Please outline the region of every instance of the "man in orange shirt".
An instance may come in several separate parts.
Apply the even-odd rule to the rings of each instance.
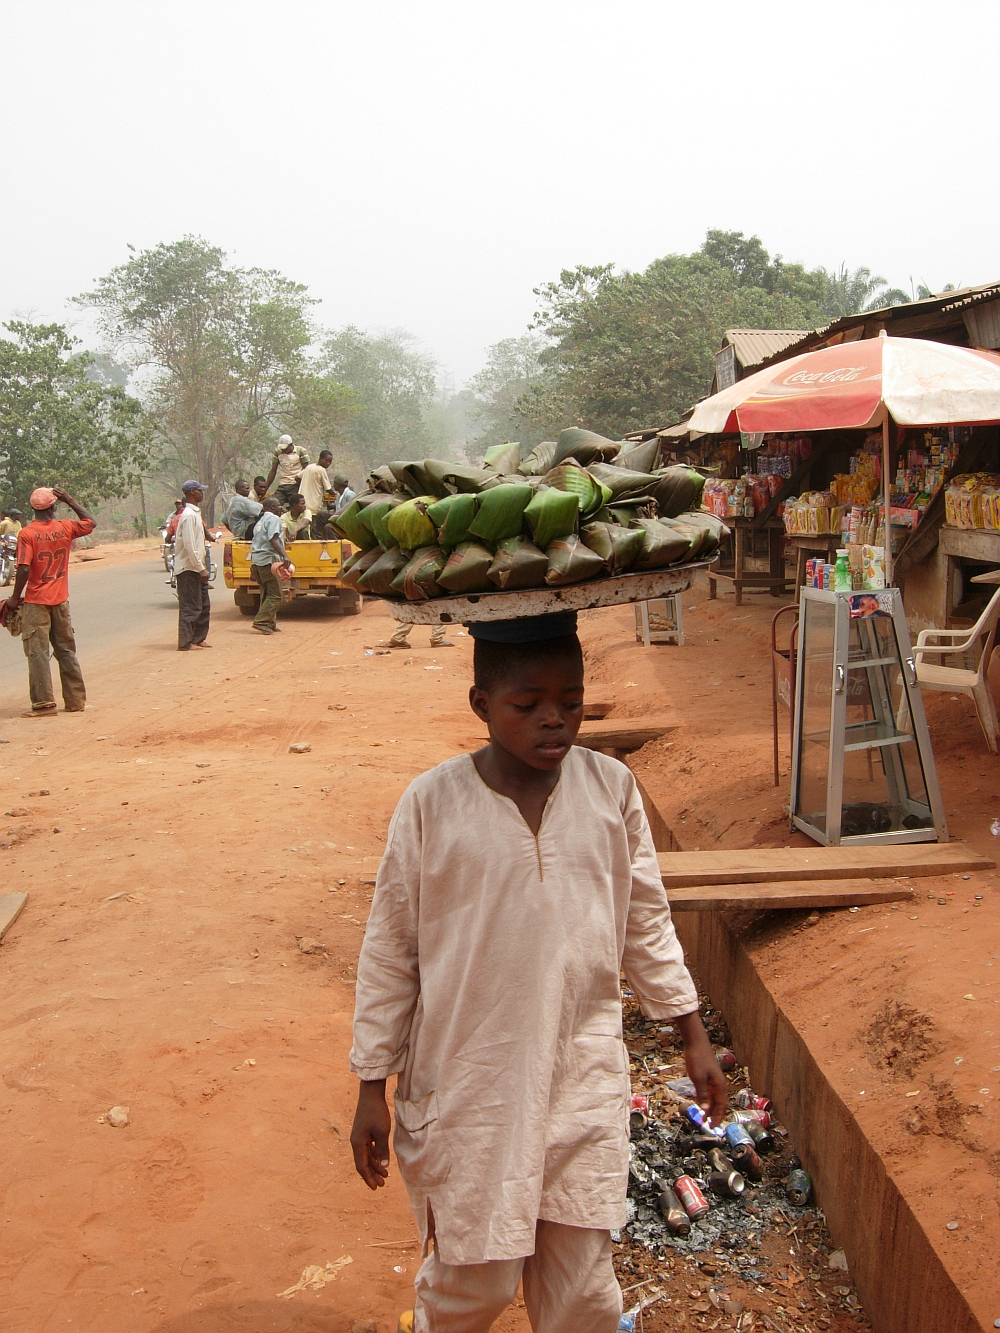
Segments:
[[[22,605],[22,642],[28,665],[31,712],[23,715],[35,717],[53,715],[57,712],[50,669],[50,645],[58,661],[65,712],[84,711],[86,691],[77,655],[68,599],[68,566],[72,539],[90,534],[95,528],[94,518],[61,487],[38,487],[29,497],[35,520],[23,527],[18,535],[17,570],[9,607],[12,612]],[[74,520],[55,520],[54,509],[59,500],[68,505],[78,517]]]

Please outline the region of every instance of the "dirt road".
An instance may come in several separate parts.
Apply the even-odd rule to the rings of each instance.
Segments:
[[[4,640],[9,682],[0,694],[3,889],[29,889],[27,909],[0,947],[0,1125],[0,1308],[9,1333],[75,1328],[109,1333],[348,1332],[352,1319],[373,1319],[387,1333],[412,1300],[415,1231],[395,1169],[387,1189],[371,1197],[354,1175],[348,1140],[356,1084],[347,1071],[354,970],[371,892],[358,879],[380,853],[395,800],[419,771],[478,743],[482,730],[466,706],[472,644],[463,634],[450,649],[430,650],[427,629],[412,632],[413,651],[365,655],[394,625],[382,606],[339,620],[318,607],[289,612],[278,637],[257,637],[223,591],[215,596],[211,652],[177,654],[172,613],[140,621],[124,590],[150,602],[168,595],[154,560],[146,556],[114,585],[117,600],[97,609],[118,638],[108,653],[80,639],[91,702],[85,715],[26,721],[21,648]],[[795,914],[775,914],[761,942],[795,993],[788,1001],[850,1105],[927,1202],[936,1244],[959,1245],[969,1298],[983,1309],[994,1287],[998,1221],[995,1154],[997,1041],[993,974],[1000,880],[995,874],[920,886],[921,905],[908,912],[829,913],[805,938]],[[673,711],[681,729],[645,747],[636,762],[683,847],[787,843],[787,785],[771,787],[767,627],[771,598],[738,610],[695,590],[685,599],[687,647],[638,650],[627,608],[585,614],[581,623],[591,695],[616,699],[616,717]],[[997,769],[966,702],[933,695],[928,708],[952,832],[991,852]],[[891,997],[930,1021],[934,1036],[903,1070],[888,1069],[866,1036]],[[308,1267],[349,1259],[324,1289],[280,1297]],[[946,1181],[964,1170],[960,1231],[943,1228],[958,1199]],[[74,571],[73,601],[112,572]],[[130,1106],[131,1124],[118,1129],[101,1119],[112,1106]],[[499,1324],[504,1333],[527,1326],[516,1310]],[[307,755],[288,752],[299,739],[312,743]]]
[[[178,654],[173,619],[129,649],[88,653],[79,637],[91,704],[84,715],[22,720],[23,684],[5,689],[0,708],[0,776],[3,800],[3,887],[31,892],[25,913],[0,947],[3,1161],[0,1167],[0,1306],[10,1333],[73,1328],[128,1333],[151,1330],[346,1329],[352,1318],[375,1318],[387,1330],[411,1302],[415,1230],[397,1177],[374,1199],[354,1175],[348,1140],[356,1084],[346,1070],[356,960],[370,893],[358,884],[365,858],[379,854],[393,805],[412,775],[454,753],[476,731],[464,701],[469,642],[430,653],[426,631],[416,631],[414,652],[366,658],[364,648],[394,626],[379,606],[343,620],[309,609],[288,614],[280,637],[258,637],[224,592],[216,597],[211,652]],[[347,1257],[352,1259],[325,1290],[278,1298],[310,1266]],[[130,1106],[131,1124],[115,1129],[101,1118],[114,1105]],[[142,571],[161,597],[162,576],[150,560],[121,572]],[[86,581],[106,575],[76,575],[70,593],[79,608]],[[288,753],[298,739],[312,742],[309,754]],[[298,943],[311,938],[325,947],[305,954]]]

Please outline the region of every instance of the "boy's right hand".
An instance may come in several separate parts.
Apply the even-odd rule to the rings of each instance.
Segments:
[[[384,1186],[388,1174],[390,1117],[385,1097],[385,1080],[360,1083],[357,1108],[351,1133],[351,1141],[356,1170],[371,1190]]]

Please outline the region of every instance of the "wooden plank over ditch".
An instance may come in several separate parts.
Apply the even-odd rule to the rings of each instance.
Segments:
[[[730,885],[700,885],[668,888],[667,896],[672,912],[750,910],[811,910],[821,908],[859,906],[872,904],[911,901],[914,896],[912,889],[896,881],[848,880],[837,879],[734,884]]]
[[[0,941],[20,915],[26,903],[28,896],[27,892],[0,894]]]
[[[915,843],[885,846],[762,848],[697,852],[660,852],[658,858],[663,881],[668,890],[692,886],[763,883],[791,880],[873,879],[907,876],[914,877],[995,869],[996,862],[969,849],[966,844]]]

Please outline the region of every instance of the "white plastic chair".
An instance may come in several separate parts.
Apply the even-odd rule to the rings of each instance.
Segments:
[[[997,753],[997,737],[1000,732],[996,708],[987,674],[1000,616],[1000,587],[998,587],[977,623],[970,629],[930,629],[919,632],[914,653],[918,683],[922,689],[967,695],[973,700],[990,752]],[[925,656],[974,654],[985,637],[975,670],[955,666],[933,665],[923,660]],[[937,644],[931,640],[946,640]]]

